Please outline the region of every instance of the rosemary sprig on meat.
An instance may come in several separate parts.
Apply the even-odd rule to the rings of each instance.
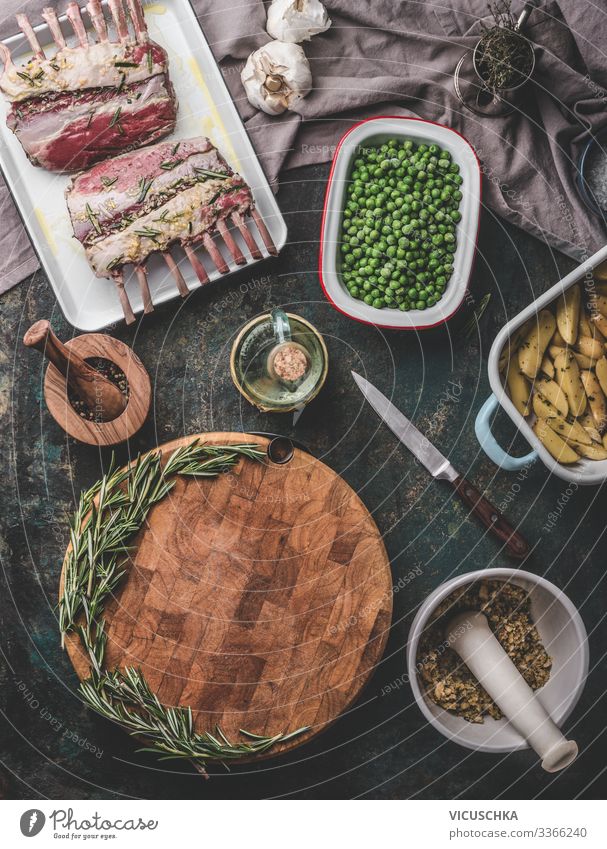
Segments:
[[[85,208],[87,216],[98,235],[102,235],[103,231],[99,223],[97,215],[93,211],[89,203],[87,203]]]
[[[143,203],[152,185],[154,178],[147,179],[144,177],[142,177],[139,182],[139,186],[140,192],[138,198],[138,203]]]

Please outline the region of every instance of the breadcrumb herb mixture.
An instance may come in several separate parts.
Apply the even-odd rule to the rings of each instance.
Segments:
[[[470,722],[483,723],[486,714],[497,720],[503,717],[501,712],[455,651],[450,646],[445,627],[455,614],[469,610],[484,613],[496,637],[532,690],[540,689],[549,680],[552,662],[541,641],[532,617],[530,596],[524,588],[503,581],[483,581],[457,590],[448,597],[437,607],[429,624],[421,636],[417,660],[417,668],[427,696],[440,707],[450,711]]]

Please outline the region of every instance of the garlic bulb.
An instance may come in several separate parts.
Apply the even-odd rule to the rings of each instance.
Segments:
[[[312,36],[326,31],[331,25],[331,21],[323,4],[317,0],[273,0],[268,10],[267,17],[267,31],[273,38],[285,42],[298,43],[306,40],[310,40]]]
[[[250,103],[268,114],[277,115],[293,107],[308,94],[312,86],[312,76],[308,61],[302,48],[296,44],[273,41],[253,52],[249,57],[241,74],[241,79]]]

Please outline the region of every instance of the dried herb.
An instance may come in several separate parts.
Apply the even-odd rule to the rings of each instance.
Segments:
[[[118,177],[111,178],[105,177],[107,176],[102,176],[101,179],[102,184],[107,188],[111,187],[113,185],[117,182]]]
[[[225,173],[217,172],[199,167],[195,167],[194,171],[197,175],[206,177],[226,179],[230,178],[230,174]]]
[[[59,622],[63,646],[67,634],[74,631],[79,637],[90,664],[90,676],[80,684],[80,693],[84,701],[99,714],[122,725],[131,735],[144,738],[147,744],[142,751],[150,751],[167,758],[191,759],[202,773],[208,761],[223,762],[266,752],[277,743],[286,741],[308,730],[302,727],[291,733],[265,737],[241,731],[245,741],[232,743],[218,727],[214,733],[195,731],[191,707],[165,707],[151,690],[142,672],[132,667],[108,671],[104,669],[106,641],[104,610],[106,600],[115,593],[125,576],[130,541],[143,525],[152,507],[165,498],[175,484],[177,476],[214,477],[231,470],[242,457],[258,461],[264,456],[257,446],[244,444],[220,446],[201,445],[196,441],[174,451],[163,465],[161,451],[153,451],[119,471],[112,462],[106,475],[81,496],[70,530],[71,545],[66,557],[63,590],[59,605]]]
[[[512,14],[510,0],[499,0],[488,7],[493,19],[493,24],[489,27],[482,22],[484,34],[479,41],[476,60],[478,72],[488,88],[492,91],[496,92],[513,88],[523,83],[529,76],[533,63],[533,53],[529,43],[516,29],[516,20]]]
[[[160,166],[163,170],[172,170],[184,161],[183,159],[179,159],[175,160],[167,160],[161,163]]]
[[[118,107],[115,111],[111,120],[108,127],[112,127],[119,123],[121,115],[122,108],[123,107],[119,106]]]
[[[142,177],[139,182],[140,193],[138,197],[138,203],[143,203],[151,187],[154,178],[147,179]]]
[[[417,660],[417,669],[428,696],[438,706],[474,723],[482,723],[486,715],[500,720],[501,711],[451,646],[445,628],[457,612],[480,611],[485,615],[494,634],[529,686],[536,691],[549,680],[552,662],[543,645],[531,614],[531,601],[528,591],[518,585],[498,580],[480,582],[458,589],[445,599],[434,612],[431,620],[421,636]]]
[[[114,65],[117,68],[135,68],[139,67],[139,63],[130,61],[115,61]]]
[[[111,271],[123,265],[124,263],[124,259],[121,255],[112,259],[106,266],[107,271]]]
[[[96,215],[93,211],[89,203],[86,203],[86,214],[95,230],[100,236],[103,232]]]
[[[157,240],[157,237],[161,235],[161,231],[149,227],[145,227],[138,230],[134,230],[136,235],[154,240]]]
[[[147,60],[148,70],[151,75],[153,71],[153,58],[152,51],[148,48],[147,55]]]

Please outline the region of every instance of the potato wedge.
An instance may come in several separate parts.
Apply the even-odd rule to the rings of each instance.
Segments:
[[[554,333],[550,341],[550,344],[565,348],[569,345],[568,344],[561,334],[557,328]]]
[[[588,399],[588,404],[597,429],[602,432],[607,428],[607,402],[599,381],[595,373],[588,370],[582,370],[580,373],[580,378]]]
[[[550,402],[562,416],[567,416],[569,412],[568,402],[564,393],[558,384],[553,380],[540,379],[535,382],[534,387],[534,395],[538,395]]]
[[[572,353],[576,360],[580,368],[589,369],[593,367],[594,361],[584,354],[577,351],[554,345],[549,346],[549,354],[553,361],[553,363],[560,354]]]
[[[569,446],[582,456],[594,460],[602,460],[607,459],[607,449],[599,443],[598,444],[593,442],[591,445],[585,445],[577,443],[575,441],[567,439],[566,441]]]
[[[607,448],[607,432],[603,435],[602,440],[603,447]]]
[[[596,325],[591,325],[589,317],[584,309],[580,310],[578,325],[578,332],[580,336],[588,336],[592,338],[597,331]]]
[[[556,321],[550,310],[543,310],[538,314],[537,321],[522,342],[518,354],[518,359],[521,370],[527,377],[534,379],[539,371],[544,355],[556,328]]]
[[[580,309],[581,293],[578,285],[571,286],[558,300],[556,307],[556,320],[559,333],[565,342],[571,345],[575,343],[577,338]]]
[[[556,417],[560,415],[558,411],[551,402],[546,399],[539,394],[534,392],[532,396],[532,406],[534,412],[538,418],[546,419]]]
[[[588,412],[578,419],[579,422],[584,428],[594,442],[601,443],[601,436],[596,427],[592,414]]]
[[[607,338],[607,318],[601,313],[597,310],[591,312],[590,319],[592,323],[594,323],[599,330],[602,335]]]
[[[605,338],[595,323],[591,322],[590,316],[583,308],[580,312],[579,325],[579,336],[587,336],[598,340],[599,342],[604,343]]]
[[[604,346],[598,339],[585,336],[580,336],[577,341],[575,347],[577,351],[590,359],[594,361],[598,360],[605,352]]]
[[[579,457],[575,450],[568,445],[547,423],[545,419],[537,419],[532,428],[537,437],[556,460],[564,464],[569,464],[577,462]]]
[[[597,293],[603,295],[607,296],[607,283],[596,283],[595,286]]]
[[[593,276],[598,280],[602,280],[607,281],[607,261],[600,264],[593,269]]]
[[[593,442],[590,436],[577,420],[573,420],[569,422],[558,414],[545,418],[548,425],[563,439],[568,440],[572,440],[577,443],[590,445]]]
[[[594,310],[598,310],[603,316],[607,316],[607,296],[597,293],[591,300],[591,305]]]
[[[553,363],[549,356],[544,356],[540,367],[540,371],[550,379],[554,378],[555,372]]]
[[[571,351],[563,351],[554,359],[555,373],[555,380],[566,395],[570,412],[573,416],[577,417],[585,412],[587,404],[586,394],[580,378],[580,369],[576,359]]]
[[[525,322],[515,331],[504,346],[500,355],[498,366],[500,372],[507,371],[509,360],[518,356],[518,349],[525,337],[529,332],[535,321],[534,319]]]
[[[529,415],[530,411],[530,402],[531,388],[529,383],[519,368],[518,357],[514,357],[510,362],[507,375],[507,383],[511,400],[519,413],[525,417]]]
[[[596,375],[598,379],[599,383],[604,394],[607,395],[607,357],[603,356],[596,362],[595,369]]]

